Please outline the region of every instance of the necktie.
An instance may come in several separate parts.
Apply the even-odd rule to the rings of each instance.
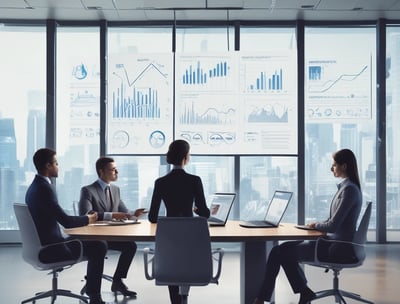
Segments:
[[[107,211],[110,211],[112,208],[112,200],[111,196],[110,187],[108,186],[106,186],[105,191],[106,203],[107,207]]]

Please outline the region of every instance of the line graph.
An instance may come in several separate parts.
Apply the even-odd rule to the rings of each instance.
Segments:
[[[118,87],[114,87],[111,92],[112,112],[112,118],[119,119],[158,119],[161,115],[161,111],[158,97],[159,97],[158,89],[160,81],[167,85],[168,83],[168,74],[160,70],[165,66],[152,62],[150,62],[134,76],[130,79],[128,71],[124,63],[119,63],[115,64],[115,69],[112,73],[112,75],[119,79],[120,83]],[[153,82],[149,83],[148,79],[154,79],[158,80],[158,84],[156,86]]]
[[[248,116],[247,122],[251,123],[288,123],[288,109],[284,106],[280,104],[275,104],[273,105],[265,105],[261,107],[253,107]]]
[[[126,67],[125,69],[125,64],[121,63],[115,65],[116,70],[122,69],[123,76],[119,75],[120,74],[115,71],[113,72],[113,76],[114,75],[121,79],[121,81],[126,81],[127,85],[130,87],[136,83],[136,82],[144,77],[154,69],[161,76],[167,81],[167,77],[168,75],[167,73],[163,73],[160,69],[160,65],[153,62],[151,62],[141,71],[139,73],[132,81],[129,78],[129,76]]]
[[[343,74],[339,75],[336,79],[330,80],[328,80],[320,85],[310,85],[309,93],[322,93],[326,92],[342,81],[345,82],[350,82],[355,80],[361,75],[368,69],[368,65],[365,65],[358,73],[352,74]],[[320,74],[318,78],[319,79],[320,79],[324,76]],[[311,79],[310,83],[312,80],[316,80],[315,78],[311,78]],[[315,69],[315,67],[312,68]]]
[[[107,113],[107,133],[108,139],[107,152],[113,154],[147,154],[160,153],[161,148],[172,139],[173,111],[172,99],[173,95],[173,56],[169,53],[138,54],[134,53],[110,53],[107,59],[107,97],[106,101]]]
[[[185,105],[181,115],[180,114],[179,122],[182,124],[191,124],[195,125],[202,124],[221,124],[219,125],[233,124],[235,120],[236,110],[230,107],[224,110],[218,109],[215,107],[209,107],[200,112],[197,108],[196,110],[194,103],[191,103],[191,105]]]
[[[372,73],[371,69],[373,60],[373,56],[370,54],[366,56],[333,56],[329,58],[312,58],[308,59],[307,71],[305,96],[306,100],[306,112],[309,118],[315,120],[340,119],[365,118],[369,118],[372,107]]]

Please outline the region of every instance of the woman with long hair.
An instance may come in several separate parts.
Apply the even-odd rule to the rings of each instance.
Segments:
[[[333,161],[331,168],[333,176],[340,179],[337,191],[332,200],[329,216],[325,221],[308,223],[308,227],[327,233],[325,238],[352,242],[356,229],[357,220],[362,206],[362,197],[356,157],[352,151],[348,149],[343,149],[336,152],[332,155]],[[257,297],[252,304],[261,304],[265,302],[270,302],[275,286],[275,282],[281,266],[284,270],[294,293],[300,293],[300,297],[299,304],[307,304],[315,298],[315,294],[307,285],[307,281],[303,269],[299,264],[308,261],[313,261],[314,257],[316,241],[289,241],[274,247],[271,251],[268,258],[263,282]],[[326,242],[323,246],[322,254],[319,257],[320,259],[335,262],[350,262],[354,257],[353,247],[349,244],[343,243],[339,245]],[[321,253],[320,245],[318,249]]]

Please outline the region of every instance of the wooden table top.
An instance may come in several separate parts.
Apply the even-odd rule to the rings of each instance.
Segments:
[[[298,240],[315,239],[325,234],[321,232],[313,230],[304,230],[296,228],[294,224],[290,223],[282,223],[278,228],[246,228],[239,226],[240,221],[233,220],[229,220],[224,227],[209,227],[210,234],[212,242],[240,242],[259,241],[282,240]],[[157,224],[153,224],[145,219],[136,224],[120,225],[103,225],[97,224],[63,230],[71,236],[75,236],[82,239],[92,239],[114,241],[125,241],[129,240],[140,241],[154,241]]]

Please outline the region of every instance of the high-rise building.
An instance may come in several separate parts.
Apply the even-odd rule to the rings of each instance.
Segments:
[[[0,157],[0,168],[10,168],[14,170],[18,168],[17,156],[16,145],[16,140],[14,124],[14,119],[10,118],[0,118],[0,152],[1,150]]]
[[[16,194],[16,173],[18,169],[16,146],[16,141],[14,125],[14,120],[10,118],[2,118],[0,121],[0,189],[0,229],[8,228],[10,219],[9,217],[12,212],[12,204],[15,200]]]
[[[41,148],[45,147],[45,135],[46,125],[45,114],[44,110],[37,109],[33,109],[28,112],[27,131],[27,143],[26,147],[27,151],[27,156],[25,160],[25,167],[24,165],[26,171],[35,171],[35,169],[32,160],[32,156],[34,155],[35,151]]]

